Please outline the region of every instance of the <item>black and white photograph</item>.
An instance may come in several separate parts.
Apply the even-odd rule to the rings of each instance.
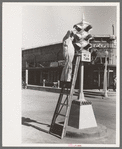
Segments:
[[[59,3],[51,2],[39,3],[31,2],[23,3],[3,3],[3,30],[3,45],[2,49],[3,53],[3,110],[3,124],[2,122],[3,130],[3,146],[16,146],[61,147],[119,147],[120,143],[120,111],[119,80],[120,72],[119,68],[120,64],[120,49],[119,45],[120,39],[120,32],[119,28],[120,22],[120,7],[119,2],[98,2],[91,2],[87,3],[81,2],[76,2]],[[13,48],[16,43],[17,47]]]

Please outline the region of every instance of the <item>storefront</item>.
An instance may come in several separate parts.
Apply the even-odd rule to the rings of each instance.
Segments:
[[[104,64],[97,64],[99,65],[94,65],[86,66],[85,69],[84,74],[85,72],[84,77],[84,88],[87,89],[103,89],[104,73]],[[116,66],[110,65],[108,65],[107,68],[107,85],[108,89],[113,89],[113,85],[114,77],[116,74]]]
[[[54,84],[54,82],[58,82],[58,80],[60,80],[62,69],[62,67],[49,67],[47,68],[30,68],[26,69],[28,70],[28,83],[26,84],[33,85],[38,85],[43,86],[43,82],[45,79],[45,85],[48,86],[53,86]],[[26,71],[23,71],[23,77],[24,79],[26,75]]]
[[[43,86],[43,82],[45,79],[45,86],[50,86],[51,88],[54,84],[54,82],[56,82],[60,81],[60,79],[62,71],[63,66],[58,66],[58,67],[40,68],[28,68],[28,84],[31,85],[36,85]],[[85,65],[84,70],[84,89],[103,89],[104,71],[104,66],[103,64],[99,65],[101,64],[97,65]],[[108,65],[107,72],[107,81],[108,79],[107,85],[108,89],[113,89],[113,85],[114,77],[116,74],[116,67],[112,65]],[[76,88],[79,88],[79,72],[78,74],[76,84]],[[25,80],[26,72],[26,71],[23,71],[23,77]]]
[[[62,43],[56,43],[58,44],[48,45],[46,46],[23,50],[22,59],[22,79],[28,83],[26,84],[35,85],[43,85],[43,81],[45,80],[45,85],[48,86],[53,86],[54,82],[58,82],[58,79],[60,82],[60,79],[62,71],[64,64],[63,56]],[[92,46],[91,53],[91,62],[89,63],[84,63],[84,89],[103,89],[104,72],[105,66],[104,68],[105,62],[105,53],[106,49],[108,51],[107,60],[107,85],[108,89],[112,89],[113,87],[113,79],[116,74],[116,42],[115,37],[111,39],[111,36],[94,36],[94,37],[91,42]],[[78,75],[76,83],[76,88],[79,88],[79,75]],[[27,78],[28,75],[28,80]]]

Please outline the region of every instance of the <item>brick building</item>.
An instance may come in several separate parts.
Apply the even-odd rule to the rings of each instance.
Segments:
[[[46,86],[53,86],[53,82],[57,82],[60,78],[63,66],[64,66],[62,43],[55,43],[57,44],[48,45],[40,47],[22,50],[22,80],[23,78],[24,82],[26,77],[26,82],[28,82],[28,84],[37,85],[42,85],[43,83],[44,78]],[[99,89],[97,88],[103,88],[104,64],[105,62],[105,50],[109,51],[108,52],[108,57],[107,59],[108,63],[107,68],[108,88],[112,88],[113,84],[113,78],[116,74],[116,41],[115,36],[113,36],[107,35],[103,36],[99,35],[101,36],[93,36],[93,38],[91,41],[92,46],[91,53],[92,59],[91,63],[84,63],[85,67],[84,68],[84,88],[90,89],[93,88]],[[78,85],[79,80],[78,82],[79,75],[76,83],[76,87],[79,88]]]

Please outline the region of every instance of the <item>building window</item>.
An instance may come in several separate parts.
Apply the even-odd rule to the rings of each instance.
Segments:
[[[102,63],[105,63],[105,59],[106,58],[102,57]]]
[[[102,62],[104,65],[105,61],[105,57],[102,57]],[[107,63],[109,64],[109,56],[107,59]]]

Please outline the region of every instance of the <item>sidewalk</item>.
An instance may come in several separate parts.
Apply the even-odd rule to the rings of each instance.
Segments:
[[[29,85],[28,84],[27,89],[31,89],[36,90],[45,91],[57,93],[60,93],[61,88],[53,87],[52,87],[44,86],[46,87],[34,85]],[[103,90],[102,89],[98,90],[100,89],[90,89],[92,90],[88,89],[85,89],[84,91],[84,95],[87,97],[91,97],[91,96],[96,98],[97,97],[99,96],[100,97],[105,99]],[[112,90],[108,90],[108,97],[106,97],[107,98],[110,98],[114,97],[115,99],[116,95],[116,92]],[[75,91],[74,95],[77,95],[78,91],[76,88]]]

